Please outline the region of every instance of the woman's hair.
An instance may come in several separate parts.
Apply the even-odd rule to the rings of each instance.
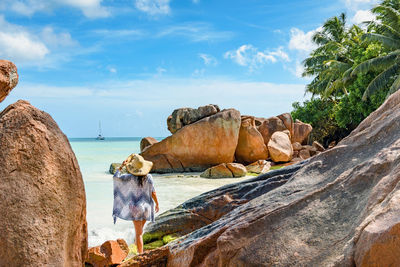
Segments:
[[[138,183],[141,188],[143,185],[144,180],[146,179],[147,175],[143,175],[145,176],[137,176],[138,180]]]

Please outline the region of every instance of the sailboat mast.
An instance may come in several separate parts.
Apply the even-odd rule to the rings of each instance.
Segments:
[[[99,136],[101,136],[101,121],[99,121]]]

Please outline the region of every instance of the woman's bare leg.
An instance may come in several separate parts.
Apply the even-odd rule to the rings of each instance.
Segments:
[[[143,237],[142,239],[143,232],[143,228],[146,221],[133,221],[135,229],[136,239],[136,243],[138,251],[139,254],[143,253]]]

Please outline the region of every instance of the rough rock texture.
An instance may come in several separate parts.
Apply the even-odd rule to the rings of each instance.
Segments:
[[[271,137],[271,138],[268,144],[268,149],[271,159],[275,162],[289,162],[292,158],[293,154],[293,150],[290,139],[289,138],[287,134],[282,132],[275,132]]]
[[[119,267],[163,267],[167,266],[167,261],[169,254],[169,249],[166,247],[162,247],[160,248],[155,250],[145,251],[144,253],[134,257],[122,263]]]
[[[234,161],[234,155],[238,140],[240,124],[241,120],[239,111],[232,109],[227,109],[193,123],[184,127],[171,136],[147,148],[141,154],[145,159],[154,162],[152,172],[171,172],[194,171],[203,171],[208,168],[223,163],[229,163]]]
[[[246,168],[241,164],[235,163],[225,163],[209,168],[203,172],[200,176],[206,178],[225,178],[242,177],[246,176],[247,172]]]
[[[263,137],[257,129],[255,123],[255,118],[251,116],[242,116],[238,142],[235,154],[236,161],[245,164],[249,164],[258,160],[263,160],[268,158],[268,151],[264,141]]]
[[[302,149],[302,145],[300,143],[296,142],[295,141],[292,145],[294,151],[300,151]]]
[[[196,109],[190,108],[180,108],[173,111],[173,112],[167,119],[168,130],[173,134],[178,130],[185,126],[193,123],[199,120],[217,113],[220,111],[219,106],[210,104],[205,106],[202,106]]]
[[[0,241],[0,266],[82,266],[86,256],[87,242],[86,203],[84,185],[77,161],[66,136],[61,131],[54,120],[46,113],[35,108],[25,101],[20,100],[6,108],[0,115]]]
[[[259,196],[265,192],[272,190],[287,182],[296,170],[297,171],[303,163],[298,165],[290,166],[278,170],[272,171],[265,174],[241,182],[223,186],[219,188],[202,194],[185,202],[181,205],[158,216],[155,222],[147,224],[145,236],[161,236],[170,234],[174,234],[181,236],[207,225],[217,220],[229,212],[241,205]]]
[[[16,66],[11,62],[7,60],[0,60],[0,102],[2,102],[14,87],[17,85],[18,81],[18,75]]]
[[[264,160],[259,160],[246,166],[247,171],[250,172],[260,174],[265,173],[269,171],[271,167],[271,162]]]
[[[317,151],[323,152],[325,149],[319,142],[315,141],[314,141],[312,145]]]
[[[140,151],[143,152],[143,150],[149,146],[150,146],[158,142],[155,138],[151,137],[145,137],[144,139],[143,137],[140,143]]]
[[[232,173],[234,178],[238,177],[242,177],[246,176],[247,172],[247,170],[245,166],[241,164],[237,163],[226,163],[227,167]]]
[[[298,156],[303,159],[307,159],[311,157],[310,152],[310,151],[306,149],[302,149],[301,151],[300,149]]]
[[[271,137],[274,132],[287,130],[286,126],[285,125],[281,119],[277,117],[270,117],[272,118],[265,119],[263,120],[261,125],[257,127],[258,130],[261,134],[264,140],[264,144],[267,145]]]
[[[168,244],[169,254],[165,256],[168,266],[345,266],[398,266],[400,251],[400,216],[400,91],[391,96],[381,107],[367,118],[347,137],[340,142],[337,146],[301,163],[278,170],[238,183],[224,186],[210,192],[205,193],[158,217],[155,223],[149,225],[148,231],[173,231],[187,232],[189,227],[173,225],[177,218],[195,223],[204,219],[203,214],[209,219],[210,223],[183,237]]]
[[[291,138],[294,134],[294,122],[292,117],[290,113],[285,113],[283,114],[277,116],[277,117],[282,120],[283,123],[287,129],[288,130],[289,130]]]
[[[298,142],[301,144],[306,144],[308,140],[308,137],[312,130],[312,126],[310,124],[304,123],[298,120],[295,121],[293,129],[292,143],[297,142]]]
[[[116,241],[110,240],[105,242],[100,246],[89,248],[86,262],[89,263],[95,267],[100,267],[109,266],[117,264],[121,264],[124,259],[125,259],[129,252],[129,248],[125,240],[121,239],[117,239]]]

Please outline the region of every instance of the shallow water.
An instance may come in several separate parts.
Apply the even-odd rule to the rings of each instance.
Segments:
[[[112,216],[113,192],[112,175],[107,172],[111,162],[121,162],[132,153],[139,153],[140,149],[140,138],[106,138],[106,140],[98,141],[94,139],[82,138],[79,139],[70,139],[71,145],[75,153],[79,163],[85,185],[87,204],[87,215],[89,239],[89,246],[94,246],[102,244],[105,240],[124,238],[128,243],[132,243],[134,239],[134,231],[132,222],[118,219],[114,226]],[[195,196],[223,185],[243,180],[248,178],[208,179],[198,177],[194,178],[180,177],[176,174],[161,175],[153,174],[155,186],[160,205],[160,213],[177,206],[183,202]],[[195,175],[199,173],[191,173]]]

